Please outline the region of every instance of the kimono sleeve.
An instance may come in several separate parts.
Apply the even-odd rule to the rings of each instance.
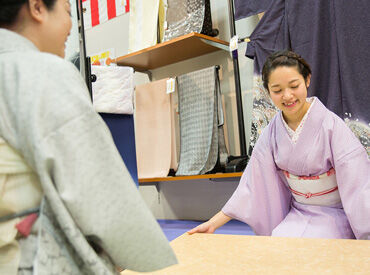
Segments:
[[[258,140],[251,157],[238,186],[234,193],[222,210],[226,215],[246,223],[251,226],[254,231],[257,235],[270,235],[275,227],[283,220],[290,210],[291,195],[285,184],[280,176],[275,164],[271,150],[266,141],[267,137],[265,130]]]
[[[45,78],[30,87],[36,87],[31,97],[24,95],[22,103],[18,129],[23,144],[22,153],[39,176],[45,195],[60,225],[77,251],[86,246],[81,234],[99,245],[110,257],[117,266],[136,271],[152,271],[177,263],[176,258],[164,234],[140,195],[130,175],[115,146],[109,130],[99,115],[94,111],[85,86],[78,72],[56,60],[48,67],[51,72],[46,74]],[[32,105],[26,103],[33,101]]]
[[[332,136],[331,145],[338,187],[343,207],[353,231],[357,239],[370,239],[370,161],[365,149],[349,128],[345,124],[340,118],[336,118]]]

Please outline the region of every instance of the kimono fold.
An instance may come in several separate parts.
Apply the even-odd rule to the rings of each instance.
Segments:
[[[222,210],[225,214],[249,224],[258,235],[265,235],[299,237],[346,238],[370,239],[370,203],[368,199],[370,195],[370,161],[364,148],[352,132],[338,116],[328,110],[317,98],[304,125],[296,144],[292,142],[284,125],[280,114],[276,115],[262,133],[257,142],[247,167],[235,192]],[[292,198],[283,170],[297,176],[315,176],[328,172],[331,168],[335,168],[337,185],[342,203],[328,206],[299,203]]]
[[[129,67],[113,66],[93,66],[91,67],[92,73],[96,75],[97,79],[92,85],[93,104],[96,111],[102,113],[127,114],[133,114],[133,91],[134,87],[133,82],[133,77],[134,73],[133,68]]]
[[[180,156],[179,167],[176,175],[190,175],[203,174],[212,170],[215,166],[219,158],[221,164],[225,164],[227,157],[223,128],[223,118],[221,96],[218,77],[218,73],[215,66],[178,76],[179,107],[180,115]]]
[[[369,68],[370,58],[368,51],[370,40],[369,36],[370,30],[370,1],[360,1],[353,5],[349,5],[348,1],[340,0],[294,1],[277,0],[273,1],[250,37],[251,41],[247,44],[246,56],[254,59],[255,71],[255,98],[254,109],[259,110],[263,113],[274,113],[274,108],[266,97],[262,95],[263,89],[260,77],[263,65],[268,55],[279,50],[290,49],[298,53],[311,65],[312,73],[311,84],[308,91],[309,96],[316,96],[332,111],[345,120],[347,124],[360,140],[370,155],[370,114],[369,110],[370,94],[368,90],[370,86],[370,72]],[[259,116],[254,123],[258,133],[271,119],[271,115]]]
[[[178,166],[172,161],[173,151],[173,143],[175,143],[174,137],[172,131],[174,125],[171,104],[171,95],[166,93],[166,84],[168,79],[164,79],[137,86],[135,92],[136,116],[135,116],[137,152],[138,174],[139,178],[167,177],[171,166],[171,161],[174,166]]]

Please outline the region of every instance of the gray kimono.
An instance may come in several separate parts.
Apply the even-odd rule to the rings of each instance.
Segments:
[[[22,249],[37,246],[29,271],[35,274],[110,274],[116,272],[113,265],[137,271],[150,271],[162,268],[176,263],[176,259],[164,235],[139,194],[114,144],[108,128],[93,109],[84,82],[72,64],[56,56],[40,52],[30,41],[15,33],[0,28],[0,136],[24,157],[25,161],[38,175],[44,194],[40,217],[37,222],[38,226],[37,238],[30,238],[31,244],[23,245]],[[102,252],[98,253],[90,246],[89,242],[101,248]]]

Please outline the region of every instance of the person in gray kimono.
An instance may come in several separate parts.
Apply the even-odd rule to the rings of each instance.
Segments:
[[[84,82],[76,68],[70,62],[63,60],[65,44],[71,28],[69,0],[0,0],[0,204],[0,274],[114,274],[119,269],[130,269],[136,271],[153,271],[176,263],[176,258],[159,226],[141,198],[114,144],[108,128],[93,108]],[[39,213],[34,213],[40,205]]]

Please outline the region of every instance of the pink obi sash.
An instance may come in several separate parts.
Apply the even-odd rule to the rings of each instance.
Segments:
[[[335,171],[332,167],[329,171],[321,175],[315,176],[297,176],[293,175],[286,171],[283,172],[287,180],[288,184],[293,196],[296,201],[303,204],[316,205],[326,206],[335,205],[341,202],[337,184],[336,180]]]

